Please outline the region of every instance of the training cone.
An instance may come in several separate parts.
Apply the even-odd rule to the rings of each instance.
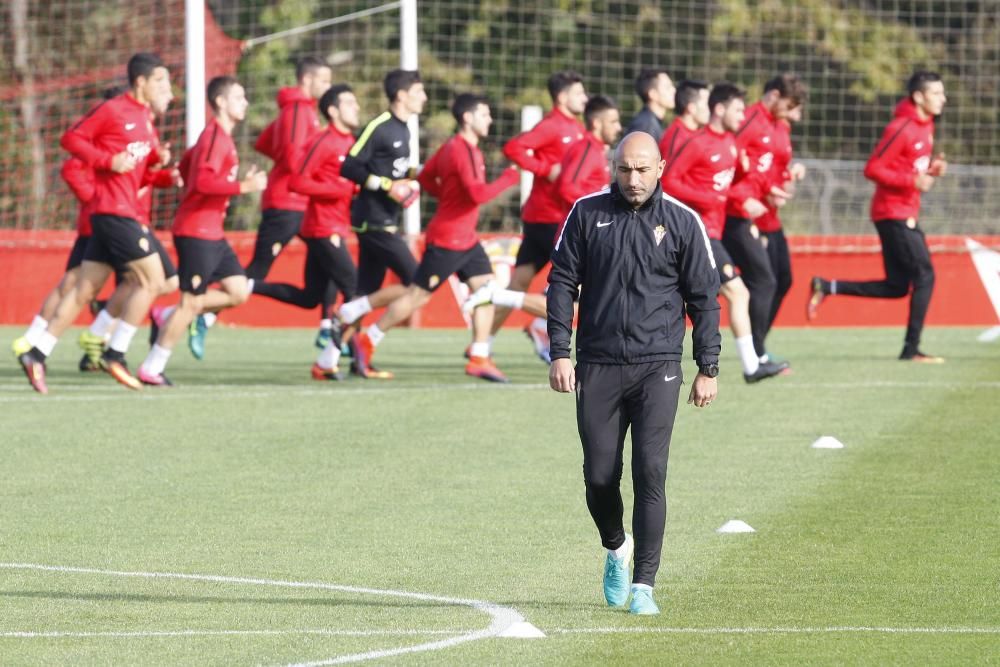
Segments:
[[[750,525],[740,520],[730,520],[717,529],[716,533],[723,534],[748,533],[752,533],[757,532]]]
[[[844,444],[834,437],[830,436],[823,436],[812,443],[811,448],[818,449],[844,449]]]
[[[507,638],[546,638],[545,634],[535,626],[528,622],[524,621],[514,623],[499,634],[500,637]]]

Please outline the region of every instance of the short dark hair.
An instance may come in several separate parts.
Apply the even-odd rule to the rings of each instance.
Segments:
[[[233,76],[216,76],[210,80],[207,86],[206,97],[211,108],[215,113],[219,110],[216,104],[216,98],[221,95],[225,95],[232,86],[237,84],[238,82]]]
[[[709,97],[709,108],[713,113],[716,105],[721,104],[728,105],[732,100],[745,98],[746,91],[732,83],[728,82],[721,82],[715,84],[712,88]]]
[[[489,105],[488,99],[484,96],[471,93],[462,93],[457,96],[452,105],[451,112],[461,130],[464,113],[470,112],[474,112],[479,105]]]
[[[166,67],[163,61],[158,54],[145,52],[141,52],[133,55],[128,61],[127,68],[128,81],[130,86],[135,86],[139,77],[149,77],[157,67]]]
[[[597,116],[609,110],[618,108],[614,100],[608,96],[600,95],[594,95],[588,99],[583,114],[585,124],[588,130],[593,129],[593,122]]]
[[[420,74],[418,70],[409,70],[398,69],[390,71],[385,77],[383,84],[384,90],[387,97],[390,102],[394,102],[399,92],[407,90],[417,83],[421,82]]]
[[[566,70],[553,73],[549,78],[547,84],[548,91],[553,102],[557,99],[558,95],[576,83],[582,83],[582,77],[578,72],[570,70]]]
[[[650,91],[655,87],[655,83],[659,76],[664,75],[670,76],[664,68],[643,68],[640,72],[634,83],[634,90],[645,105],[650,101],[649,98]]]
[[[765,83],[764,90],[765,94],[773,90],[778,92],[780,98],[792,100],[793,106],[797,106],[805,101],[807,89],[805,84],[794,74],[786,72],[774,77]]]
[[[700,91],[709,89],[709,83],[699,80],[683,80],[678,84],[675,96],[675,108],[677,113],[682,115],[690,104],[695,103],[699,97]]]
[[[916,92],[924,92],[930,83],[939,82],[943,80],[938,73],[924,70],[920,70],[915,72],[909,79],[907,83],[907,92],[911,100]]]
[[[307,74],[312,74],[320,69],[329,67],[329,64],[317,57],[313,56],[306,56],[297,61],[296,66],[296,78],[298,82],[301,82]]]
[[[319,111],[328,122],[332,120],[328,111],[331,106],[339,107],[340,101],[340,96],[345,93],[352,93],[353,89],[346,83],[342,83],[331,86],[321,97],[318,102]]]

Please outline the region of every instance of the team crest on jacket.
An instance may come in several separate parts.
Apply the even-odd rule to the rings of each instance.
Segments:
[[[653,231],[654,236],[657,246],[659,246],[664,238],[666,234],[666,230],[663,225],[658,225]]]

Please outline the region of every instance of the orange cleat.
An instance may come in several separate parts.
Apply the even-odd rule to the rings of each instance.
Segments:
[[[498,369],[492,360],[486,357],[471,357],[465,368],[465,374],[498,383],[508,383],[509,379]]]

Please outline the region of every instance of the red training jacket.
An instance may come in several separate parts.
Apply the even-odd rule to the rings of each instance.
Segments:
[[[278,91],[276,99],[280,110],[277,118],[265,128],[255,144],[255,150],[272,159],[274,163],[268,175],[268,184],[262,196],[261,203],[262,210],[273,209],[303,211],[307,209],[308,197],[289,190],[289,183],[293,170],[290,163],[295,159],[309,138],[321,128],[315,101],[298,87],[286,87]]]
[[[159,143],[152,123],[153,117],[148,107],[134,99],[128,92],[100,103],[62,135],[61,146],[95,171],[95,193],[93,199],[92,213],[114,215],[139,220],[143,217],[137,195],[144,181],[148,167],[159,160],[153,149]],[[132,171],[119,174],[110,170],[113,157],[125,150],[136,159],[137,165]]]
[[[334,235],[347,236],[351,227],[350,210],[352,198],[358,190],[358,186],[341,175],[341,166],[355,141],[353,134],[342,132],[331,123],[326,131],[318,133],[304,148],[304,153],[293,162],[296,168],[289,182],[290,191],[310,197],[300,231],[301,236],[308,238],[321,238]]]
[[[736,170],[737,152],[734,136],[729,132],[718,133],[709,126],[699,131],[684,147],[675,154],[673,159],[665,169],[665,191],[696,211],[702,219],[708,235],[711,239],[721,240],[726,217],[726,199]]]
[[[89,237],[92,233],[90,218],[92,212],[90,204],[94,196],[96,188],[96,179],[94,170],[77,157],[70,157],[62,163],[60,174],[80,204],[76,227],[79,236]]]
[[[585,129],[580,121],[553,108],[534,128],[515,137],[507,142],[503,149],[504,155],[515,164],[535,175],[531,192],[522,209],[522,220],[525,224],[562,222],[566,214],[561,200],[556,191],[556,185],[547,178],[555,164],[560,164],[570,146],[584,137]]]
[[[906,97],[897,104],[894,118],[887,126],[880,141],[865,166],[864,173],[866,178],[875,182],[876,187],[871,206],[871,220],[919,218],[921,192],[914,185],[914,178],[917,174],[926,172],[930,166],[934,139],[934,118],[920,119],[915,104]]]
[[[792,159],[793,149],[791,139],[791,127],[787,121],[776,121],[771,138],[771,151],[773,155],[774,162],[770,172],[772,177],[771,184],[783,188],[790,179],[788,168]],[[777,232],[782,228],[778,209],[768,203],[767,199],[761,200],[767,207],[767,213],[754,220],[754,223],[761,232]]]
[[[749,163],[748,170],[744,171],[742,165],[738,159],[735,176],[727,198],[726,215],[735,218],[748,218],[742,204],[749,198],[755,198],[763,203],[772,186],[774,160],[773,145],[773,136],[775,121],[773,116],[763,103],[758,102],[747,108],[744,124],[735,134],[736,147],[738,154],[745,152]]]
[[[665,131],[659,143],[659,149],[661,154],[661,158],[669,163],[672,159],[675,153],[682,148],[687,141],[694,137],[698,130],[692,130],[677,117]]]
[[[476,230],[480,205],[494,199],[502,192],[518,182],[518,170],[510,166],[493,182],[487,184],[485,162],[479,147],[471,144],[457,133],[443,144],[425,164],[418,178],[421,188],[439,200],[438,207],[426,230],[426,243],[443,248],[461,251],[471,249],[478,241]]]
[[[582,140],[572,145],[561,162],[562,168],[556,183],[556,190],[564,205],[561,219],[565,220],[572,206],[578,199],[608,186],[611,178],[609,162],[604,143],[588,131]]]
[[[180,167],[185,186],[183,197],[176,213],[172,229],[174,236],[198,238],[208,240],[219,240],[224,238],[223,225],[231,196],[240,194],[240,185],[238,180],[239,162],[236,146],[231,137],[214,118],[202,132],[196,144],[184,154]]]

